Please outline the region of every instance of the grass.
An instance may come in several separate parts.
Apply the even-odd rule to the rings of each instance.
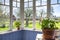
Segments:
[[[6,28],[0,28],[0,31],[4,31],[8,30],[7,26]]]
[[[40,30],[41,28],[41,24],[40,26],[39,21],[36,21],[36,29]],[[32,28],[33,24],[32,25],[32,21],[29,21],[29,24],[27,28]],[[8,27],[4,28],[0,28],[0,31],[5,31],[9,29]],[[56,26],[60,29],[60,22],[59,22],[55,24],[57,25]],[[25,28],[26,27],[26,23],[24,23]],[[14,28],[16,28],[15,26]]]
[[[56,28],[57,26],[60,30],[60,22],[59,22],[57,23],[56,24]]]

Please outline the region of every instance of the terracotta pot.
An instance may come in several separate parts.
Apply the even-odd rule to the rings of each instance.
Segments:
[[[54,32],[55,34],[55,30],[45,29],[41,30],[43,31],[43,39],[48,40],[48,39],[52,40],[55,39]]]
[[[17,30],[20,30],[20,27],[17,27]]]

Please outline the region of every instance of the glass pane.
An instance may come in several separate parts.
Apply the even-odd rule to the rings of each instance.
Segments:
[[[1,32],[6,31],[8,30],[10,22],[10,20],[9,15],[10,17],[9,12],[9,7],[7,6],[1,6],[0,4],[0,30]]]
[[[31,29],[33,25],[32,22],[33,22],[32,19],[33,13],[32,9],[34,8],[25,8],[24,11],[24,20],[25,18],[24,23],[25,28],[27,28]]]
[[[0,4],[4,4],[4,0],[0,0]]]
[[[20,3],[17,2],[17,7],[20,7]]]
[[[60,5],[52,5],[54,13],[53,11],[53,15],[55,15],[53,16],[60,17]]]
[[[57,0],[51,0],[51,4],[57,3]]]
[[[53,9],[52,15],[53,13],[53,17],[55,20],[56,21],[59,23],[56,23],[56,28],[57,26],[60,30],[60,5],[52,5]]]
[[[30,0],[28,1],[32,1],[34,0]]]
[[[13,22],[19,19],[20,19],[20,10],[19,9],[21,8],[13,7],[13,17],[14,15],[13,19],[14,17]],[[15,25],[13,25],[13,28],[16,29]]]
[[[24,2],[28,2],[28,0],[24,0]]]
[[[12,0],[15,1],[16,3],[16,0]]]
[[[9,5],[9,0],[5,0],[5,4],[8,5]]]
[[[47,13],[47,9],[45,5],[44,7],[36,7],[36,28],[37,30],[41,30],[41,24],[40,24],[42,19],[40,18],[45,18],[47,14],[45,13]]]
[[[40,5],[40,1],[36,1],[36,6],[39,6]]]
[[[19,2],[20,2],[20,0],[16,0]]]
[[[13,6],[17,7],[16,6],[16,2],[13,1]]]
[[[24,3],[24,7],[28,7],[28,2],[26,3]]]
[[[32,7],[33,6],[33,2],[29,2],[29,7]]]
[[[42,0],[42,5],[47,5],[47,0]]]

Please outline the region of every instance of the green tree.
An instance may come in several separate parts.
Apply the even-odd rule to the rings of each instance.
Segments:
[[[31,9],[27,9],[23,12],[25,13],[26,21],[26,26],[27,28],[29,24],[29,20],[32,14],[33,14],[33,10]]]
[[[8,17],[6,9],[6,7],[0,5],[0,24],[6,23],[4,22],[7,21]]]
[[[43,18],[46,14],[46,13],[42,8],[39,12],[40,14],[40,18],[39,23],[42,22]]]

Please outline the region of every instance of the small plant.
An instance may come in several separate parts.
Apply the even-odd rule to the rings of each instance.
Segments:
[[[21,25],[20,21],[14,21],[13,24],[13,26],[17,27],[17,31],[18,30],[20,29],[20,25]]]
[[[55,35],[54,34],[56,29],[58,29],[58,27],[56,27],[55,21],[50,19],[43,19],[42,21],[42,25],[40,26],[42,26],[43,38],[47,40],[47,39],[50,40],[51,38],[51,40],[55,39]],[[53,39],[53,37],[54,37],[54,38]]]
[[[14,21],[13,24],[13,26],[18,27],[22,24],[18,21]]]
[[[53,20],[48,19],[44,19],[43,18],[42,23],[41,27],[42,25],[42,29],[56,29],[57,28],[55,24],[55,21]]]

